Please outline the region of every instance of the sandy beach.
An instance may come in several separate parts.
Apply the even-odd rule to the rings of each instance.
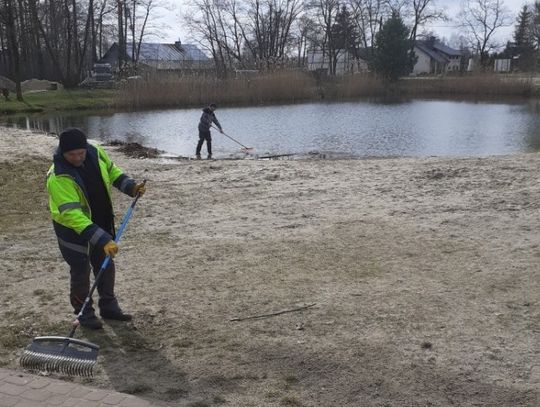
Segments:
[[[123,307],[136,316],[132,324],[107,323],[103,332],[78,331],[76,336],[99,344],[102,349],[93,379],[61,378],[133,394],[172,406],[449,406],[540,406],[540,153],[474,158],[310,159],[208,161],[128,158],[114,147],[106,147],[115,163],[136,179],[148,179],[147,189],[121,241],[117,262],[117,293]],[[72,317],[68,299],[68,269],[60,256],[47,209],[45,178],[57,140],[53,136],[0,127],[0,367],[19,370],[18,357],[35,335],[67,335]],[[132,200],[116,191],[114,204],[118,222]]]

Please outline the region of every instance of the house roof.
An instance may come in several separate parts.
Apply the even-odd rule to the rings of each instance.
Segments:
[[[452,48],[435,39],[429,40],[418,40],[415,45],[419,46],[422,51],[429,50],[433,51],[437,53],[442,54],[447,57],[457,56],[461,56],[461,51]]]
[[[196,45],[192,44],[182,44],[181,47],[187,59],[196,60],[200,60],[204,61],[209,59]]]
[[[423,41],[417,41],[415,45],[418,49],[428,55],[428,56],[436,61],[444,64],[449,62],[447,58],[443,55],[439,53],[435,50],[426,45],[427,44]]]
[[[149,43],[141,43],[139,60],[183,61],[187,60],[198,61],[206,61],[210,59],[194,44],[177,44]],[[127,43],[126,50],[129,57],[133,59],[132,50],[132,43]]]
[[[461,54],[462,54],[460,50],[456,50],[438,41],[435,41],[434,46],[434,48],[443,53],[449,56],[461,56]]]

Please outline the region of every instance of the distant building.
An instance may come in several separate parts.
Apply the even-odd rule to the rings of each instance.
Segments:
[[[203,71],[213,69],[213,64],[211,59],[195,45],[191,44],[182,44],[179,40],[173,44],[157,43],[141,43],[138,61],[140,67],[157,71]],[[98,63],[110,63],[114,70],[118,69],[119,46],[115,42]],[[134,61],[132,43],[127,43],[126,50],[126,56],[128,61]],[[137,52],[137,47],[135,47],[135,55]]]
[[[507,58],[509,59],[495,59],[494,64],[494,72],[499,73],[507,73],[511,71],[512,65],[512,59]]]
[[[366,60],[362,56],[362,52],[360,53],[361,57],[355,57],[349,52],[341,49],[337,57],[336,70],[336,75],[342,75],[346,73],[352,73],[367,72],[368,68]],[[328,52],[318,49],[307,51],[307,69],[310,71],[316,71],[328,73],[330,72],[330,60]]]
[[[427,40],[417,40],[415,46],[414,51],[418,59],[411,74],[416,75],[444,74],[450,72],[459,72],[461,68],[461,61],[462,55],[461,51],[449,47],[439,41],[436,38],[432,37]]]

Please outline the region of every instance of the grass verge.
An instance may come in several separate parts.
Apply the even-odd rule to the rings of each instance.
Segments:
[[[0,100],[0,115],[7,115],[25,113],[32,113],[58,111],[95,109],[108,109],[114,107],[113,103],[117,90],[62,90],[24,93],[23,97],[24,101],[20,102],[15,99],[14,95],[11,95],[9,102],[4,99]]]

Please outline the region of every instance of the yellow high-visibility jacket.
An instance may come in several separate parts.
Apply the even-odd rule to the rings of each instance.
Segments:
[[[109,233],[92,222],[92,215],[87,194],[82,180],[75,168],[64,159],[61,153],[57,152],[54,156],[54,161],[47,174],[47,189],[49,196],[49,207],[54,227],[62,253],[67,260],[66,256],[73,260],[83,254],[88,254],[89,245],[102,246],[113,238]],[[87,144],[87,159],[93,160],[99,170],[110,201],[111,199],[111,187],[114,186],[123,192],[131,196],[135,185],[135,181],[123,173],[121,169],[114,164],[102,147]]]

